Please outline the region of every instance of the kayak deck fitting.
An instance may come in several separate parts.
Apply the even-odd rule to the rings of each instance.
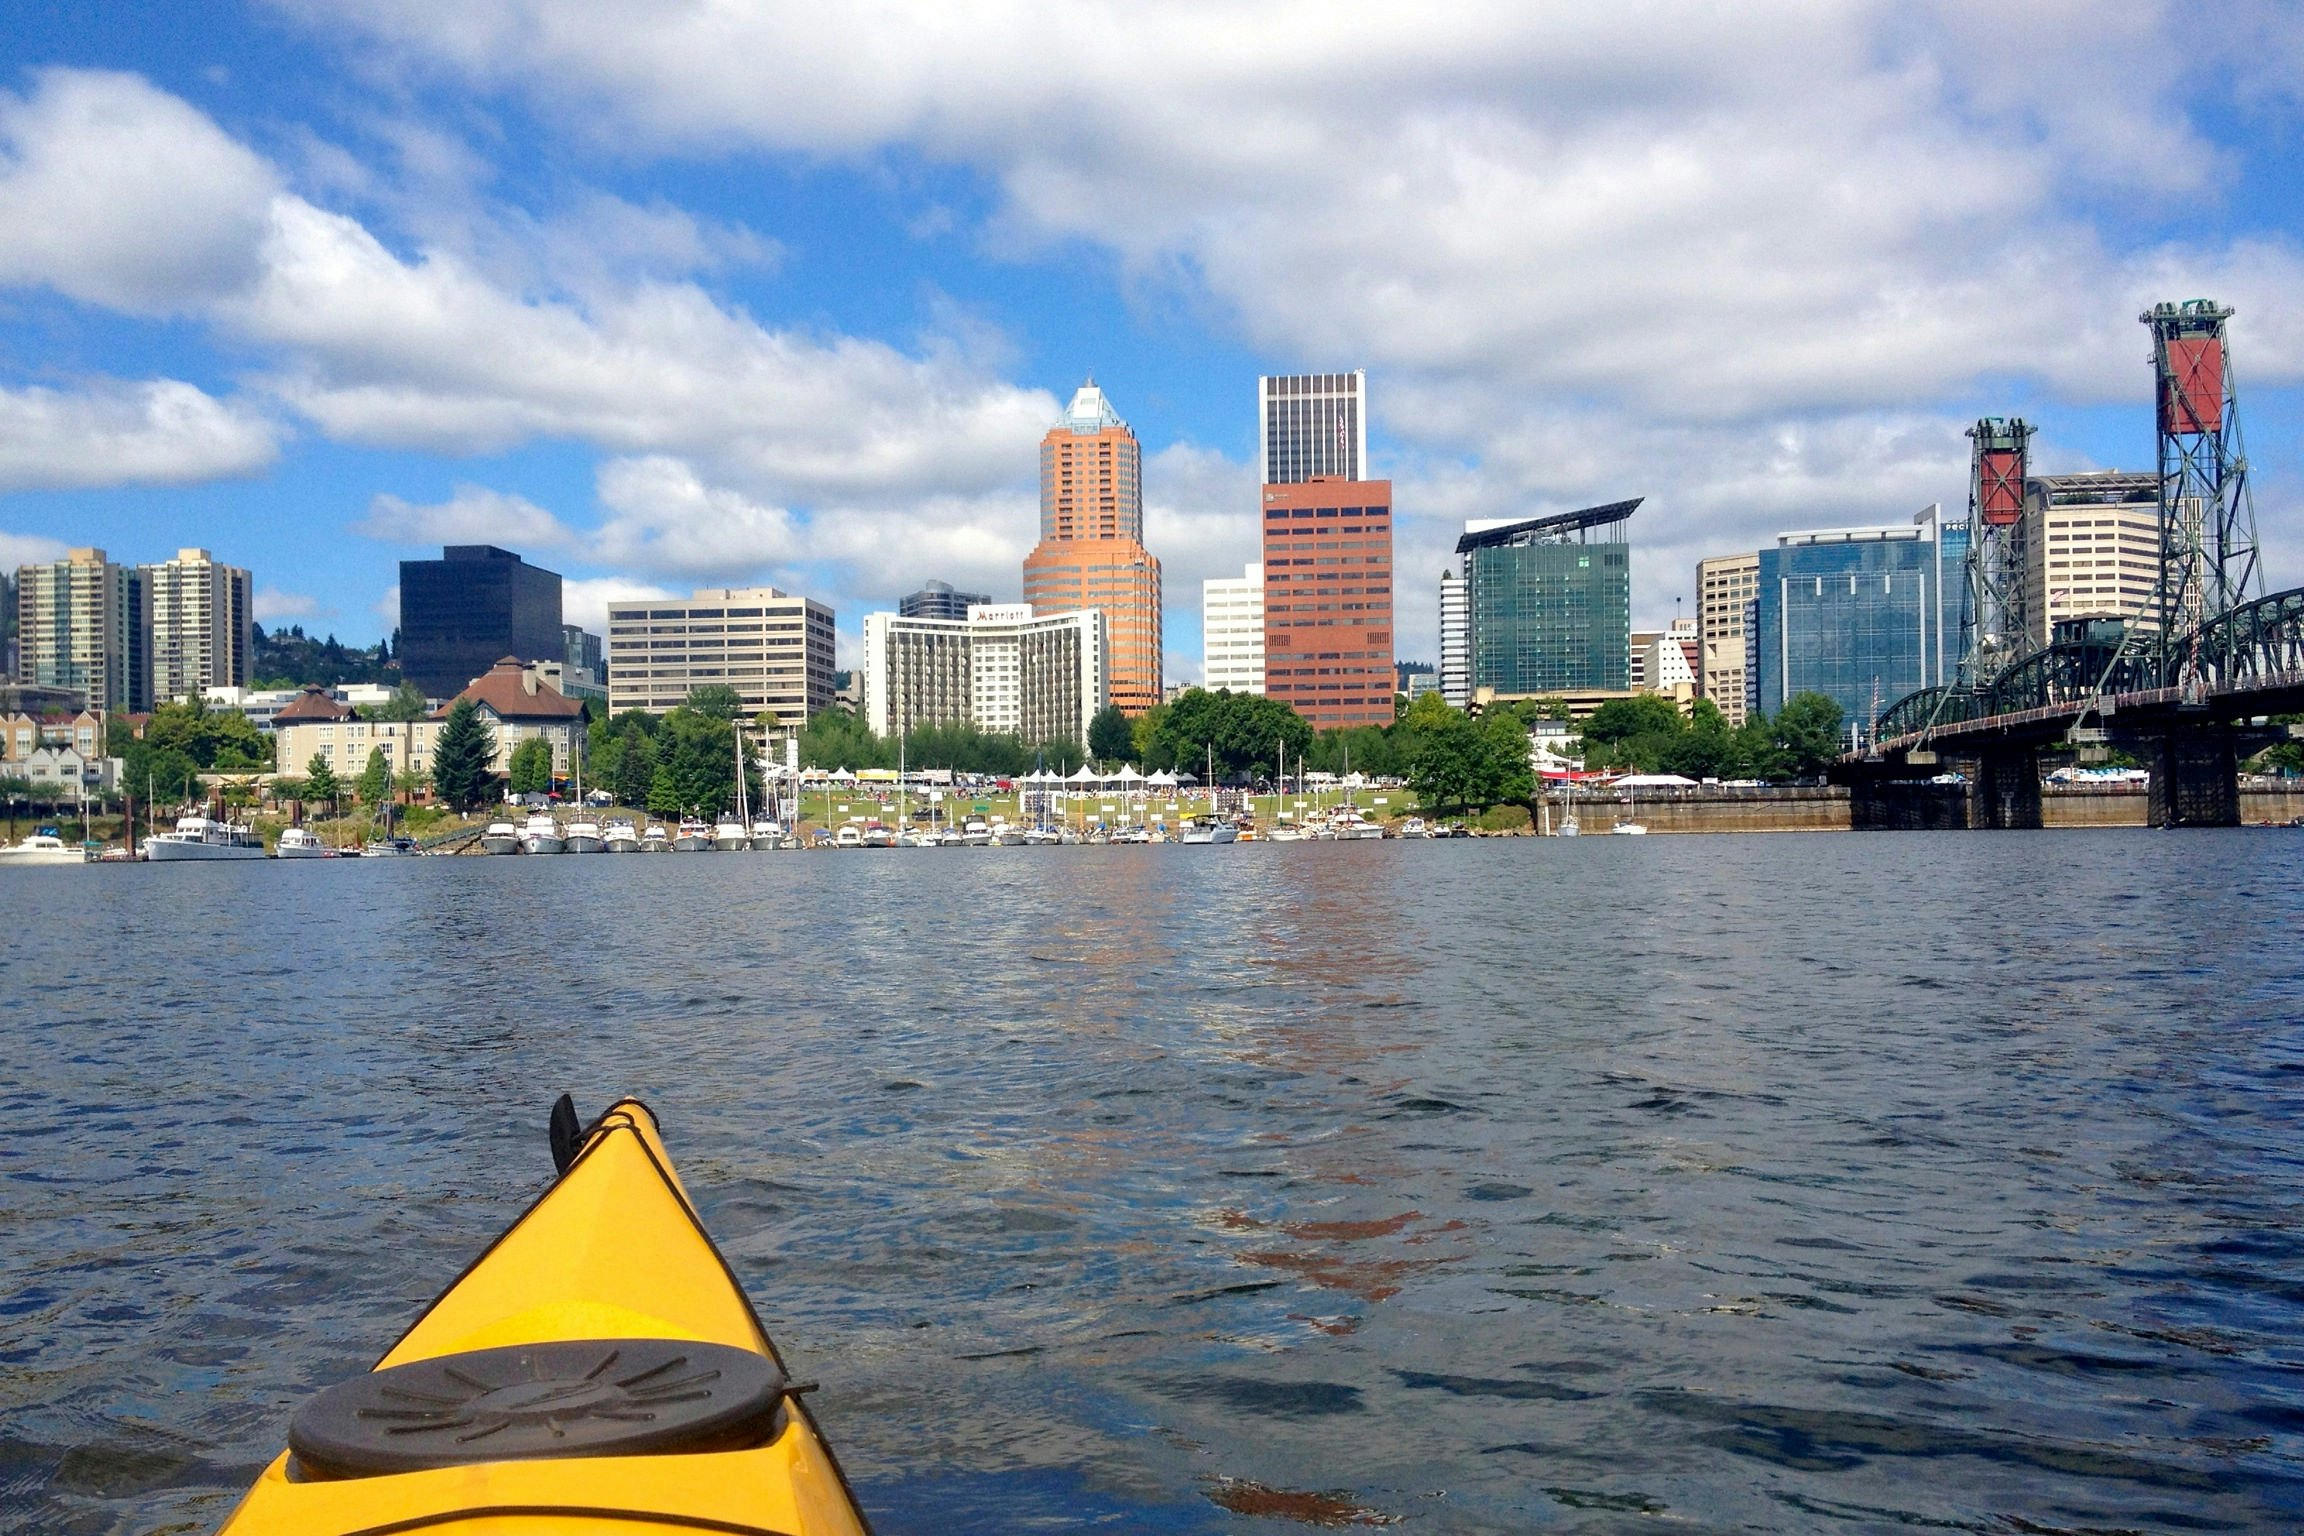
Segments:
[[[561,1175],[548,1191],[435,1301],[370,1373],[322,1391],[295,1414],[286,1451],[269,1465],[223,1527],[223,1536],[372,1536],[419,1531],[496,1536],[714,1531],[744,1536],[865,1536],[870,1529],[741,1286],[703,1228],[663,1149],[652,1112],[629,1098],[583,1129],[565,1095],[552,1112],[553,1153]]]

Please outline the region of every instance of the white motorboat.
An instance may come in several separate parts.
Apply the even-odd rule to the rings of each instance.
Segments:
[[[833,843],[836,848],[847,849],[860,848],[864,846],[864,836],[863,829],[855,823],[846,823],[835,829]]]
[[[520,828],[508,821],[497,821],[491,823],[482,834],[481,845],[485,853],[495,855],[520,854],[523,850]]]
[[[660,853],[672,850],[671,834],[660,824],[650,821],[640,835],[640,851],[650,853]]]
[[[1062,833],[1053,828],[1042,826],[1027,829],[1023,835],[1023,840],[1026,846],[1045,846],[1060,845],[1064,839]]]
[[[1643,824],[1633,821],[1620,821],[1609,829],[1611,835],[1646,835],[1649,829]]]
[[[971,815],[965,820],[963,831],[963,840],[966,846],[976,847],[989,846],[993,840],[993,835],[989,824],[981,817]]]
[[[312,859],[337,857],[336,852],[325,844],[316,834],[301,826],[291,826],[282,830],[276,841],[274,851],[276,857],[282,859]]]
[[[1331,812],[1329,823],[1331,834],[1336,840],[1377,840],[1383,837],[1382,825],[1369,819],[1363,811],[1353,806],[1341,806]]]
[[[907,828],[898,835],[898,846],[913,848],[936,848],[940,846],[936,834],[932,828],[924,827]]]
[[[421,852],[414,838],[405,836],[386,839],[372,839],[366,843],[362,851],[362,857],[419,857]]]
[[[1182,828],[1180,840],[1183,844],[1220,844],[1238,842],[1238,827],[1213,815],[1195,815]]]
[[[567,828],[565,851],[569,853],[595,853],[605,851],[606,847],[605,835],[597,822],[589,819],[571,822]]]
[[[723,815],[715,825],[712,835],[712,844],[715,851],[748,851],[751,845],[749,832],[744,822],[733,815]]]
[[[894,830],[877,820],[866,823],[862,833],[862,846],[870,848],[885,848],[897,846],[897,836]]]
[[[624,819],[616,819],[609,823],[603,835],[603,850],[612,853],[627,853],[639,851],[641,847],[641,839],[632,822]]]
[[[750,831],[749,847],[754,851],[773,851],[781,847],[784,839],[783,828],[774,820],[760,819],[753,822]]]
[[[1406,819],[1401,826],[1398,836],[1404,839],[1428,839],[1434,836],[1425,820],[1419,816],[1413,816]]]
[[[1289,842],[1306,840],[1306,832],[1299,826],[1287,823],[1282,823],[1275,826],[1266,836],[1266,840],[1277,842]]]
[[[41,829],[33,832],[14,845],[0,846],[0,866],[62,865],[83,863],[88,860],[81,845],[67,843],[52,830]]]
[[[566,838],[559,824],[549,813],[538,811],[530,815],[521,829],[520,840],[522,851],[529,854],[558,854],[566,851]]]
[[[696,817],[683,817],[672,840],[673,850],[683,852],[714,851],[713,830]]]
[[[948,825],[936,834],[937,846],[947,848],[965,846],[966,840],[963,831],[958,827]]]
[[[1582,835],[1580,825],[1576,817],[1571,814],[1563,818],[1558,829],[1558,835],[1562,837],[1574,837]]]
[[[172,832],[152,834],[145,839],[145,857],[152,861],[205,861],[229,859],[261,859],[268,856],[259,835],[247,825],[211,819],[203,815],[180,816]]]
[[[1004,821],[997,821],[992,825],[991,832],[993,841],[1000,846],[1023,846],[1028,839],[1025,829],[1009,824]]]

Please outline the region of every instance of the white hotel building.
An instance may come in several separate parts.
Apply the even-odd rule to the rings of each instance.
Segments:
[[[1209,690],[1262,695],[1265,691],[1264,605],[1264,566],[1250,563],[1242,578],[1207,578],[1203,582],[1204,687]]]
[[[1062,739],[1085,742],[1090,722],[1108,699],[1108,661],[1104,614],[1094,610],[1034,616],[1029,604],[971,604],[967,619],[910,618],[887,612],[868,614],[864,622],[863,701],[868,728],[880,736],[900,735],[917,726],[971,722],[982,731],[1017,734],[1028,743]]]

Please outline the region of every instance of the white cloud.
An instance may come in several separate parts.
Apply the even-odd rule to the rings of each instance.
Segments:
[[[469,484],[458,484],[448,502],[416,505],[388,493],[373,498],[367,517],[352,525],[354,531],[372,539],[401,545],[492,544],[520,549],[559,548],[571,543],[573,536],[554,514],[523,497]]]
[[[63,542],[42,536],[18,534],[0,530],[0,570],[12,574],[17,567],[24,565],[49,563],[62,559],[68,551]]]
[[[679,594],[662,587],[622,577],[601,578],[564,578],[562,589],[563,622],[581,627],[605,638],[607,627],[607,608],[613,602],[670,598]]]
[[[255,277],[257,244],[278,178],[262,158],[241,146],[197,110],[132,75],[53,69],[37,72],[27,96],[0,92],[0,283],[46,285],[72,297],[132,313],[183,313],[241,287]]]
[[[324,616],[327,612],[316,598],[269,587],[258,587],[253,595],[254,616],[257,621],[269,625],[285,622],[299,622]]]
[[[387,588],[374,606],[374,611],[387,634],[397,629],[400,621],[400,585],[395,582]]]
[[[693,574],[752,570],[789,563],[802,552],[791,514],[785,508],[763,506],[734,491],[705,485],[691,465],[665,455],[611,460],[600,467],[597,477],[598,496],[609,514],[593,539],[594,556],[603,563]]]
[[[273,425],[237,401],[218,399],[185,382],[163,379],[137,383],[107,381],[76,392],[46,388],[0,389],[0,491],[134,484],[184,484],[255,473],[278,456]]]

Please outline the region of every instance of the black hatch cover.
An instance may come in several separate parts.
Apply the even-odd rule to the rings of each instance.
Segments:
[[[492,1461],[723,1451],[772,1440],[787,1379],[767,1357],[727,1346],[682,1340],[618,1339],[557,1342],[459,1353],[380,1370],[331,1387],[305,1405],[292,1422],[288,1442],[302,1473],[320,1478],[372,1476]]]

